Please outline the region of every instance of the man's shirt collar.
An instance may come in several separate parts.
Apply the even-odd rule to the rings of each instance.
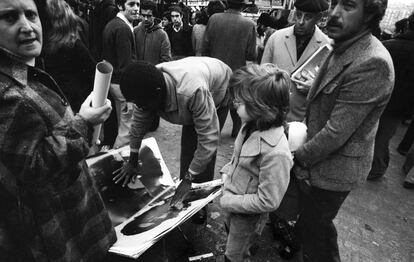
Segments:
[[[131,24],[122,12],[118,12],[117,15],[117,17],[124,21],[130,28],[131,30],[132,33],[133,31],[133,27],[132,22]]]

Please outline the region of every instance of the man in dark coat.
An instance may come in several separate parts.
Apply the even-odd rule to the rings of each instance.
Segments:
[[[102,43],[103,31],[107,23],[113,19],[118,13],[118,9],[115,3],[115,0],[97,0],[95,6],[91,13],[90,18],[90,30],[89,34],[90,38],[89,40],[90,44],[90,49],[92,54],[97,61],[101,60],[102,56]]]
[[[389,162],[389,143],[401,121],[409,118],[413,112],[414,102],[414,17],[414,13],[408,18],[408,30],[404,33],[398,35],[393,39],[382,42],[390,53],[393,60],[395,68],[395,86],[390,100],[380,119],[378,130],[376,135],[374,157],[368,180],[374,180],[378,179],[384,175],[387,169]]]
[[[245,65],[247,60],[252,61],[256,61],[256,24],[250,19],[246,18],[241,15],[241,11],[245,3],[243,0],[228,0],[228,9],[223,13],[216,13],[209,18],[204,38],[203,51],[203,55],[213,57],[219,59],[228,65],[233,71]],[[233,122],[232,137],[236,136],[241,126],[241,122],[235,109],[230,110]]]
[[[135,46],[132,23],[139,18],[139,10],[140,0],[115,0],[120,11],[117,13],[116,17],[109,22],[106,26],[103,33],[103,59],[112,64],[113,68],[110,90],[110,95],[116,110],[112,112],[110,117],[104,125],[104,139],[103,144],[106,145],[113,146],[116,141],[118,133],[123,130],[118,130],[118,126],[122,127],[124,122],[121,119],[121,111],[125,111],[125,116],[129,111],[132,118],[132,104],[128,105],[119,88],[119,80],[121,71],[129,65],[135,58]],[[124,145],[130,141],[123,141]],[[129,132],[124,130],[126,134]]]

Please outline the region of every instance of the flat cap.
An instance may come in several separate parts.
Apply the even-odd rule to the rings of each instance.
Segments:
[[[329,8],[329,0],[296,0],[294,4],[295,8],[301,11],[306,12],[313,13],[317,13],[325,11]]]

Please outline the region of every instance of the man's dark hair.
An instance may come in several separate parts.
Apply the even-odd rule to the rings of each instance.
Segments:
[[[259,17],[257,21],[258,24],[261,24],[267,27],[271,27],[272,28],[277,29],[277,22],[275,18],[268,13],[262,13]]]
[[[227,1],[228,9],[240,10],[243,9],[244,5],[246,5],[242,2],[244,1],[230,0],[231,1]]]
[[[221,1],[210,1],[207,6],[207,13],[209,17],[216,13],[221,13],[225,11],[226,7],[226,5]]]
[[[125,4],[127,0],[115,0],[115,2],[117,6],[121,6],[123,10],[125,8]]]
[[[138,107],[145,108],[157,106],[159,109],[162,105],[166,90],[166,83],[162,72],[152,64],[144,61],[137,61],[128,65],[121,74],[120,79],[120,88],[126,100],[130,102],[134,102]]]
[[[412,12],[410,16],[408,18],[408,26],[409,30],[414,30],[414,12]]]
[[[175,12],[177,12],[181,14],[182,15],[183,15],[183,11],[181,7],[177,5],[173,5],[169,7],[169,11],[170,13],[174,11]]]
[[[405,33],[403,32],[407,29],[408,23],[408,18],[404,18],[400,20],[399,19],[396,23],[395,21],[395,33],[399,34],[401,33]]]
[[[142,0],[140,4],[140,10],[151,10],[154,17],[158,17],[157,7],[155,3],[151,1],[147,0]]]
[[[387,7],[388,0],[365,0],[364,3],[364,14],[368,16],[368,15],[372,15],[372,17],[370,21],[369,22],[369,27],[371,30],[375,30],[378,26],[384,15]]]

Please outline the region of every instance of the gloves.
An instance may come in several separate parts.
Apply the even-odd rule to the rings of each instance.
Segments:
[[[179,209],[181,209],[183,205],[183,201],[188,193],[190,191],[193,178],[190,172],[187,171],[186,175],[184,177],[177,188],[175,193],[170,203],[170,206]]]

